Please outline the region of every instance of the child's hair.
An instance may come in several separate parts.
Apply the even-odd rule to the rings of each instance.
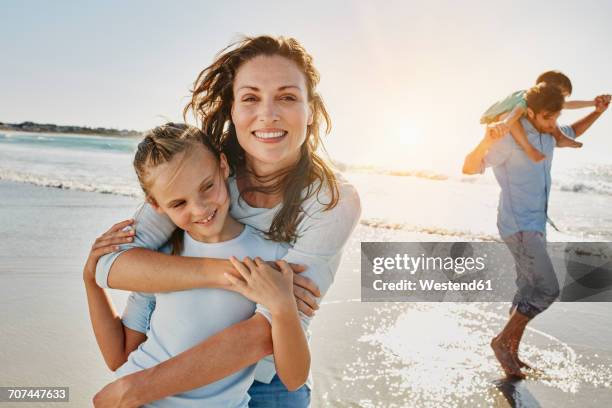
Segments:
[[[570,80],[566,75],[561,72],[557,70],[550,70],[552,71],[547,71],[539,75],[536,81],[536,85],[543,82],[559,87],[564,90],[567,90],[570,95],[572,92],[572,84]]]
[[[558,86],[550,84],[545,82],[541,82],[528,90],[525,96],[527,107],[531,109],[536,114],[537,114],[543,111],[552,112],[558,112],[562,110],[565,98],[561,90]]]
[[[195,127],[184,124],[170,122],[157,127],[147,132],[142,140],[139,144],[133,161],[133,165],[141,187],[146,196],[148,201],[155,200],[150,194],[150,189],[149,170],[161,164],[171,161],[176,155],[184,152],[198,144],[203,146],[214,155],[217,160],[219,159],[219,152],[214,148],[209,139],[202,131]],[[172,245],[172,254],[180,254],[183,246],[183,237],[184,231],[178,227],[172,235],[169,241]]]
[[[324,208],[331,209],[338,203],[339,197],[338,185],[334,172],[316,152],[321,143],[320,134],[322,125],[325,124],[325,134],[331,130],[331,121],[322,99],[316,90],[320,77],[313,63],[313,58],[295,38],[263,36],[246,37],[222,50],[213,63],[199,74],[195,82],[191,100],[184,109],[184,116],[191,110],[201,122],[205,132],[219,149],[226,154],[231,169],[247,172],[245,152],[238,142],[235,127],[231,120],[231,110],[234,99],[233,84],[235,76],[242,64],[258,56],[281,56],[295,63],[305,77],[308,99],[313,111],[313,122],[307,129],[307,140],[301,147],[299,160],[294,166],[277,172],[269,176],[252,175],[268,187],[250,187],[241,191],[241,198],[246,193],[255,191],[266,194],[283,192],[282,206],[275,216],[267,234],[270,239],[279,242],[294,242],[297,238],[297,226],[303,216],[302,203],[313,195],[317,195],[326,186],[330,194],[330,199]]]

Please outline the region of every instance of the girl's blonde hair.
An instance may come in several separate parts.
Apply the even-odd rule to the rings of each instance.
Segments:
[[[171,161],[175,156],[188,150],[198,144],[202,145],[214,155],[217,160],[219,160],[219,153],[213,146],[203,132],[197,128],[189,125],[170,122],[157,127],[147,132],[142,140],[139,144],[133,161],[133,165],[141,187],[148,201],[152,201],[156,200],[150,194],[151,181],[148,176],[151,169],[163,164]],[[183,241],[184,231],[178,227],[173,233],[169,241],[172,245],[172,254],[180,254],[183,247]]]

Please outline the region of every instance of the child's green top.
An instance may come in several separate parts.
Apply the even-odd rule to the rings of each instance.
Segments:
[[[525,110],[527,106],[525,97],[526,91],[522,89],[521,91],[517,91],[511,94],[502,100],[495,103],[485,111],[480,120],[480,123],[484,124],[488,124],[496,121],[498,117],[502,114],[506,113],[510,113],[516,106],[522,106]]]

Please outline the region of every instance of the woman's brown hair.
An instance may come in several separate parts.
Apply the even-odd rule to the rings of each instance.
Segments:
[[[167,123],[151,130],[145,133],[143,140],[138,145],[137,150],[133,161],[133,165],[141,187],[148,201],[155,200],[150,194],[150,189],[149,170],[161,164],[169,162],[177,155],[186,151],[199,143],[208,150],[219,160],[219,152],[214,147],[204,133],[196,127],[178,123]],[[173,233],[169,241],[172,246],[172,254],[176,255],[182,253],[184,233],[183,229],[177,228]]]
[[[309,198],[320,193],[324,187],[329,191],[330,201],[324,205],[327,211],[337,204],[339,197],[337,181],[333,171],[317,153],[318,147],[322,144],[320,134],[322,124],[325,122],[325,135],[331,130],[331,120],[321,97],[316,91],[320,76],[313,64],[313,60],[300,43],[293,38],[262,36],[245,38],[223,49],[212,64],[200,72],[194,84],[191,101],[184,108],[184,117],[191,110],[201,123],[203,131],[208,135],[215,146],[227,156],[230,168],[242,174],[249,173],[261,186],[251,186],[241,191],[241,199],[246,193],[253,192],[272,194],[282,192],[283,199],[281,208],[274,218],[268,232],[268,238],[278,242],[294,242],[297,238],[297,226],[304,215],[302,205]],[[234,100],[233,89],[233,81],[240,66],[251,59],[261,56],[280,56],[294,62],[305,76],[309,101],[313,114],[312,124],[307,127],[307,140],[300,148],[300,157],[295,165],[266,176],[257,175],[246,167],[245,152],[239,144],[234,126],[231,120],[231,111]]]

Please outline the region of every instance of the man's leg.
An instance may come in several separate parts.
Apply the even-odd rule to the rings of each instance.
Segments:
[[[505,337],[510,343],[511,352],[515,361],[520,368],[532,368],[518,358],[518,352],[521,339],[528,321],[548,308],[559,295],[559,285],[549,256],[546,250],[546,241],[543,234],[535,231],[524,231],[509,237],[505,241],[515,258],[517,269],[517,294],[514,299],[515,311],[527,319],[525,324],[513,324],[506,333],[510,337]],[[522,322],[523,318],[518,320]]]
[[[508,322],[500,334],[497,335],[491,342],[491,346],[497,359],[508,377],[514,377],[524,379],[525,375],[521,371],[520,367],[512,352],[512,344],[519,341],[518,339],[524,331],[527,324],[532,318],[524,315],[516,309],[512,314]]]
[[[534,259],[525,246],[524,237],[525,232],[520,232],[504,239],[514,258],[517,276],[515,280],[517,290],[512,302],[509,312],[510,317],[517,308],[518,304],[525,301],[533,296],[534,288],[533,275],[528,271],[533,268]],[[532,369],[530,365],[520,359],[518,353],[520,343],[525,327],[518,331],[515,339],[510,343],[511,352],[514,359],[520,368]]]
[[[491,346],[506,375],[510,377],[525,378],[524,374],[520,370],[524,364],[518,358],[518,345],[527,323],[530,320],[529,317],[517,311],[518,304],[523,303],[525,299],[530,298],[533,290],[532,284],[528,270],[531,263],[532,263],[524,246],[523,237],[523,233],[519,232],[508,237],[504,237],[504,241],[508,247],[514,258],[517,276],[515,281],[517,288],[509,313],[510,317],[505,327],[491,342]]]

